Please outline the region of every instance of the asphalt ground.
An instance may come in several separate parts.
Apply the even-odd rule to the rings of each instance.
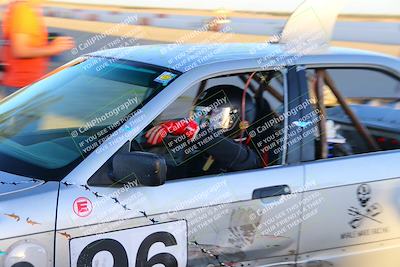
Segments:
[[[87,46],[83,51],[79,51],[76,55],[69,51],[62,54],[51,59],[51,70],[69,61],[78,57],[78,56],[97,51],[105,47],[109,46],[109,48],[115,48],[111,46],[118,37],[114,36],[106,36],[98,41],[93,43],[89,46]],[[59,28],[50,27],[48,30],[51,33],[56,33],[60,35],[69,36],[74,37],[76,44],[84,43],[94,37],[96,33],[81,31],[77,31]],[[159,44],[164,42],[159,42],[140,39],[135,40],[135,45],[142,45]]]

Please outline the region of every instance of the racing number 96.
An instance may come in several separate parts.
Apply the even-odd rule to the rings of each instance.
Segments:
[[[171,253],[159,253],[148,259],[148,253],[152,245],[158,242],[162,242],[167,247],[177,245],[177,242],[175,238],[172,234],[165,232],[157,232],[150,235],[144,239],[139,248],[137,254],[135,267],[150,267],[156,264],[162,264],[166,267],[178,267],[177,259]],[[102,251],[107,251],[112,255],[114,262],[114,267],[129,267],[127,251],[121,243],[114,239],[101,239],[93,242],[86,246],[78,257],[77,267],[87,267],[92,266],[92,262],[96,254]]]
[[[89,267],[93,266],[95,262],[100,261],[107,262],[110,267],[112,261],[114,267],[126,267],[130,266],[139,267],[151,267],[155,265],[160,264],[166,267],[181,267],[186,266],[187,256],[187,226],[185,221],[178,221],[168,223],[128,229],[95,235],[80,237],[71,240],[70,246],[71,250],[71,266],[84,267]],[[152,246],[157,243],[159,245]]]

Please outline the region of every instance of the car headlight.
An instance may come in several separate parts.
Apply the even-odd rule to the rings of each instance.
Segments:
[[[31,240],[23,240],[13,245],[7,253],[4,262],[4,267],[44,267],[49,266],[48,254],[45,248]]]

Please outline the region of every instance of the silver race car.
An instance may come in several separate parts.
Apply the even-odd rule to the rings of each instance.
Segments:
[[[305,44],[304,40],[289,38],[293,33],[285,29],[278,43],[249,44],[156,45],[100,51],[77,59],[61,67],[47,77],[2,101],[0,109],[0,267],[127,266],[143,267],[224,266],[330,266],[397,267],[400,263],[400,95],[400,61],[395,58],[363,51],[323,47],[324,36],[318,36],[308,27],[318,45],[305,53],[299,53],[294,44]]]

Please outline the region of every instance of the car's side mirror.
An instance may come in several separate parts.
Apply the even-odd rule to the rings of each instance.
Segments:
[[[156,154],[145,152],[121,152],[123,153],[118,153],[113,157],[112,164],[112,173],[113,179],[121,183],[135,182],[139,182],[139,184],[146,186],[158,186],[164,184],[166,179],[167,170],[167,166],[164,158]]]

